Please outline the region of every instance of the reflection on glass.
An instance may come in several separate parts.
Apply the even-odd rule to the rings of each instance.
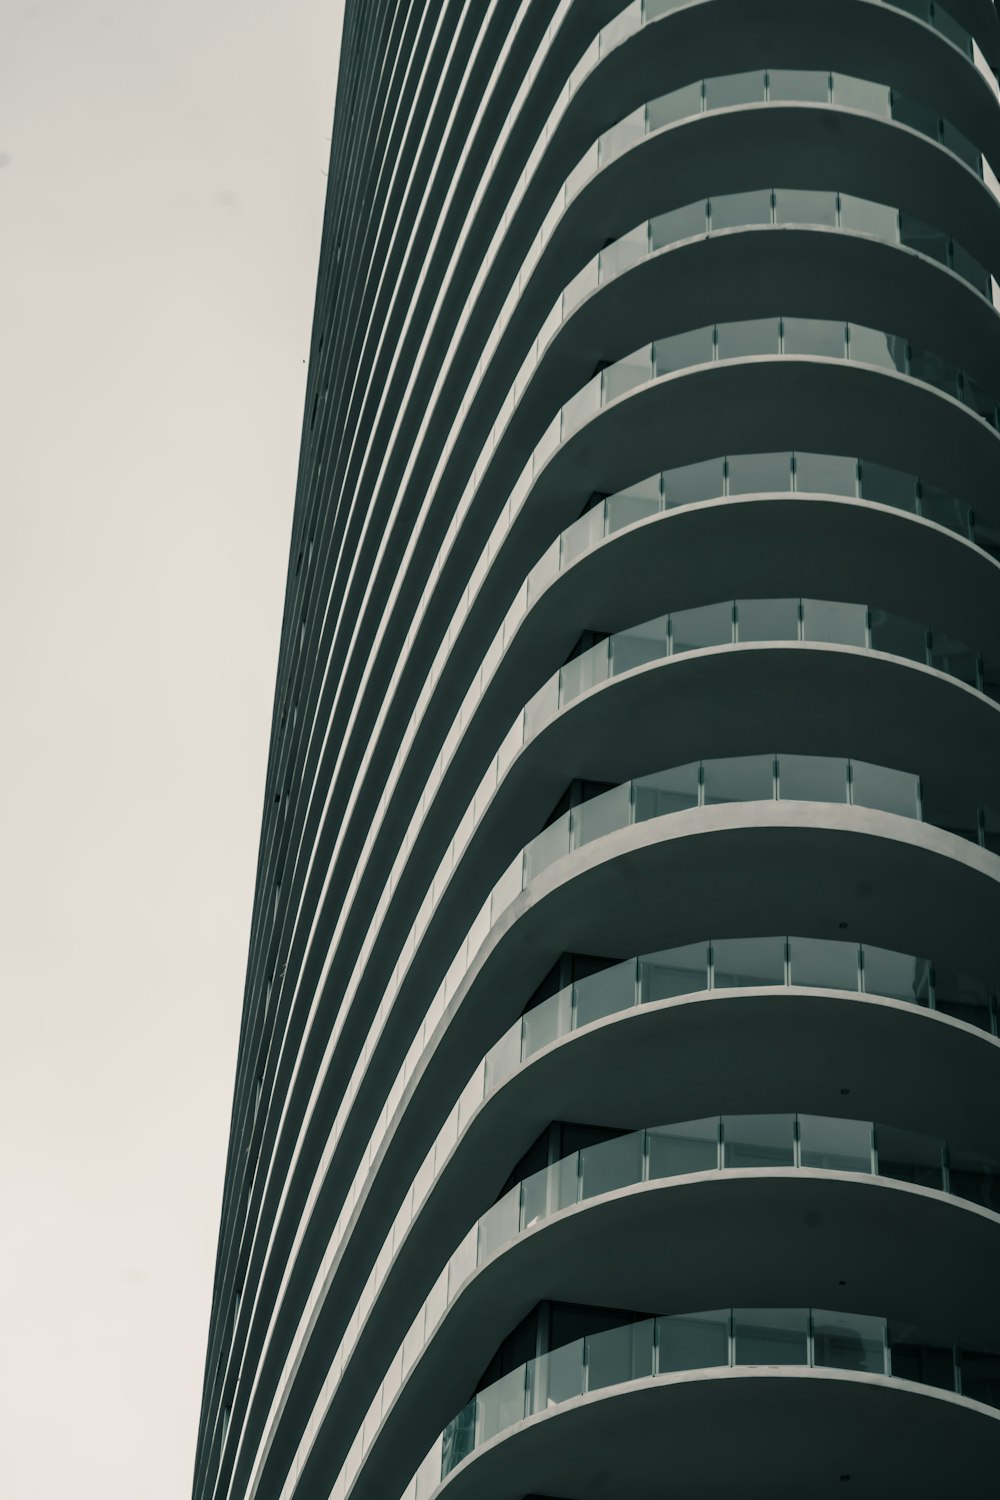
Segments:
[[[646,1004],[680,995],[701,991],[707,987],[708,947],[706,943],[697,943],[646,956],[639,964],[641,1003]]]
[[[807,1115],[798,1115],[801,1167],[837,1171],[870,1173],[872,1169],[872,1150],[871,1127],[865,1122]]]
[[[729,1339],[730,1315],[728,1309],[691,1315],[657,1318],[658,1366],[662,1374],[695,1369],[730,1365]]]
[[[761,224],[769,224],[771,220],[771,190],[763,189],[724,195],[712,199],[710,204],[711,224],[712,231]]]
[[[912,818],[919,817],[920,810],[919,793],[919,779],[912,774],[855,760],[851,762],[851,782],[852,800],[855,804]]]
[[[702,363],[712,362],[713,356],[713,331],[711,326],[656,340],[653,346],[653,358],[656,376],[660,376],[687,369]]]
[[[857,494],[857,463],[855,459],[841,456],[803,452],[795,452],[795,486],[799,492],[820,493],[853,496]]]
[[[780,223],[837,226],[837,193],[831,192],[782,188],[775,191],[775,222]]]
[[[924,627],[916,622],[899,617],[881,610],[871,610],[871,649],[896,655],[921,663],[927,662],[927,632]]]
[[[719,1118],[711,1118],[648,1130],[649,1174],[650,1180],[717,1170],[719,1166]]]
[[[805,640],[844,644],[865,647],[867,639],[867,610],[865,605],[813,599],[804,599],[802,603],[803,619],[803,636]]]
[[[790,969],[790,982],[794,985],[812,988],[856,991],[859,987],[859,964],[857,947],[842,941],[799,937],[793,937],[789,943]]]
[[[650,246],[653,251],[706,233],[708,229],[707,203],[704,199],[664,213],[650,219]]]
[[[733,1309],[734,1345],[735,1364],[766,1365],[805,1365],[808,1361],[808,1312],[804,1309]]]
[[[854,361],[870,364],[886,370],[906,373],[907,365],[905,341],[891,335],[856,325],[851,325],[849,333],[849,357]]]
[[[785,943],[781,938],[753,937],[716,940],[712,946],[714,973],[715,988],[783,985],[785,980]]]
[[[685,810],[697,805],[699,788],[699,767],[697,762],[635,779],[635,816],[637,822]]]
[[[832,358],[844,358],[846,353],[846,326],[841,322],[820,319],[784,318],[782,322],[783,332],[783,350],[786,355],[805,355]]]
[[[677,653],[731,643],[733,636],[733,605],[727,602],[677,612],[671,616],[671,629],[672,653]]]
[[[723,459],[712,459],[669,470],[664,474],[665,502],[669,508],[722,497],[725,489]]]
[[[848,787],[847,768],[844,762],[828,757],[781,754],[778,765],[779,793],[782,799],[842,803],[848,801]]]
[[[740,642],[796,640],[799,634],[799,601],[795,599],[777,598],[779,599],[737,600],[737,638]]]
[[[780,349],[779,331],[780,320],[772,318],[733,321],[721,324],[717,328],[718,356],[720,360],[751,356],[776,355]]]
[[[714,759],[704,764],[704,800],[706,805],[742,801],[772,800],[775,794],[774,781],[774,761],[772,756],[746,756]]]
[[[924,1005],[929,1004],[931,993],[931,968],[927,961],[865,943],[863,951],[864,988],[868,993],[882,995]]]
[[[722,1122],[724,1166],[728,1168],[769,1168],[790,1167],[794,1165],[794,1117],[790,1115],[725,1115]]]
[[[879,1175],[939,1190],[943,1187],[943,1143],[924,1135],[879,1124],[875,1133]]]
[[[650,1319],[605,1331],[586,1339],[587,1388],[591,1391],[649,1376],[653,1373],[653,1325]]]
[[[746,493],[783,492],[791,489],[791,455],[787,453],[757,453],[731,456],[728,460],[728,488],[731,495]]]
[[[813,1315],[814,1358],[816,1366],[821,1366],[879,1374],[886,1374],[885,1324],[880,1318],[848,1313],[816,1311]]]

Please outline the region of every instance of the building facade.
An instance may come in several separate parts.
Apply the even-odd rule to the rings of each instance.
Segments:
[[[988,1495],[1000,1462],[1000,1066],[996,990],[1000,969],[1000,21],[988,0],[348,0],[194,1492],[195,1500],[609,1500]]]

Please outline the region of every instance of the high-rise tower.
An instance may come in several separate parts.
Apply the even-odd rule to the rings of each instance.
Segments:
[[[1000,1461],[1000,1060],[995,989],[1000,972],[1000,273],[1000,22],[987,0],[348,0],[195,1485],[194,1500],[627,1500],[991,1495]]]

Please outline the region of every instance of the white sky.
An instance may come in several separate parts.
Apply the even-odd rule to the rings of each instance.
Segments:
[[[0,762],[0,1491],[11,1500],[179,1500],[189,1495],[234,1068],[337,67],[341,0],[0,0],[0,674],[4,720]]]

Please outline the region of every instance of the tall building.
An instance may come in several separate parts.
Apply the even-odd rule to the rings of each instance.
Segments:
[[[194,1492],[195,1500],[701,1500],[992,1495],[1000,1462],[1000,1070],[996,991],[1000,967],[1000,105],[1000,20],[987,0],[348,0]]]

